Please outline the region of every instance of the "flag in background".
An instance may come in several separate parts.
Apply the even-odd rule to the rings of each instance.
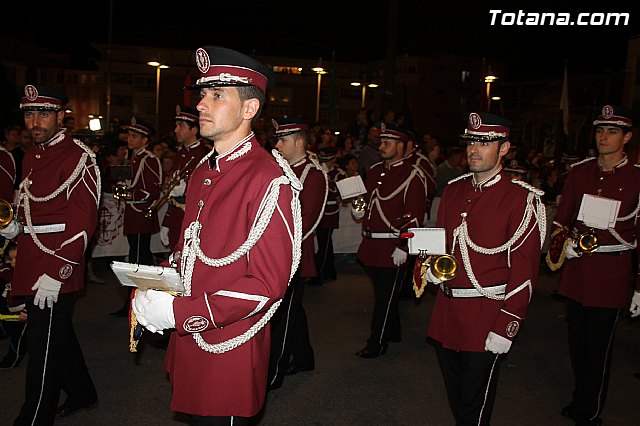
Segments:
[[[560,107],[563,113],[563,130],[565,135],[568,136],[569,134],[569,110],[568,87],[567,66],[567,62],[565,59],[564,76],[562,90],[561,94]]]

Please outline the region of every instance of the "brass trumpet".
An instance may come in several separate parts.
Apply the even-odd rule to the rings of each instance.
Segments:
[[[14,212],[12,204],[4,199],[0,199],[0,229],[2,229],[9,225],[9,223],[13,220],[14,216]]]
[[[360,212],[364,211],[366,208],[366,202],[363,195],[360,195],[360,196],[353,200],[352,202],[352,206],[355,211]]]
[[[431,268],[431,273],[438,279],[442,281],[448,281],[453,279],[458,275],[459,265],[455,257],[451,255],[446,254],[437,256],[430,261],[429,265]]]
[[[160,197],[153,202],[152,205],[145,209],[144,214],[145,218],[152,218],[153,213],[163,206],[167,202],[171,200],[171,192],[180,182],[182,180],[188,181],[189,175],[191,171],[188,167],[195,157],[191,157],[187,162],[182,169],[180,169],[161,191]]]
[[[129,189],[126,183],[122,182],[118,182],[120,183],[115,184],[113,188],[113,195],[116,200],[117,205],[121,204],[120,203],[120,200],[125,200],[128,198],[129,194]]]
[[[585,253],[589,254],[594,252],[598,249],[599,245],[598,237],[592,230],[582,233],[580,233],[577,229],[573,229],[571,237],[577,246],[575,251],[579,253],[577,254]]]

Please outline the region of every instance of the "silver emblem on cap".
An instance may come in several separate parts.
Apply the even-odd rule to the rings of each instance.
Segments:
[[[272,119],[272,124],[275,130],[278,130],[279,125],[275,119]]]
[[[610,105],[604,105],[602,109],[602,114],[603,118],[608,119],[612,117],[614,112],[613,109],[614,108]]]
[[[180,115],[181,111],[181,109],[180,105],[176,105],[176,115]]]
[[[196,64],[200,72],[204,74],[207,73],[210,68],[210,58],[207,51],[203,48],[199,48],[196,52]]]
[[[385,133],[386,131],[386,127],[385,123],[381,123],[380,127],[381,133]]]
[[[30,101],[34,101],[36,100],[38,96],[38,92],[36,87],[32,85],[29,85],[25,86],[24,91],[26,98]]]
[[[131,126],[135,126],[136,124],[136,119],[137,118],[133,117],[131,119]]]
[[[474,129],[478,129],[480,128],[482,124],[482,120],[479,114],[478,114],[474,112],[470,114],[468,119],[470,127]]]

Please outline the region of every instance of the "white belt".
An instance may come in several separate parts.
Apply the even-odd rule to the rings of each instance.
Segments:
[[[326,205],[335,205],[339,203],[335,200],[331,200],[333,201],[328,201],[327,200]]]
[[[448,288],[449,292],[445,290],[445,286],[442,282],[440,285],[441,290],[450,297],[457,298],[467,298],[486,297],[479,292],[476,288]],[[483,290],[487,293],[493,296],[504,295],[506,288],[506,284],[494,285],[496,286],[483,287]]]
[[[392,239],[399,238],[399,235],[394,233],[380,233],[365,231],[363,231],[362,234],[365,238],[378,239]]]
[[[595,252],[595,253],[602,252],[600,253],[619,252],[634,249],[636,245],[635,241],[633,245],[633,246],[629,247],[631,246],[621,244],[617,245],[609,245],[599,246]]]
[[[129,200],[125,202],[127,203],[125,204],[137,204],[148,203],[151,201],[147,200],[139,200],[137,201]]]
[[[59,224],[37,225],[33,225],[33,231],[37,234],[55,233],[64,231],[66,228],[66,224],[61,223]],[[24,233],[30,233],[31,231],[29,227],[25,225],[24,229]]]

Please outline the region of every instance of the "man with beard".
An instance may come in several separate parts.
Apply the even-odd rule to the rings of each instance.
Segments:
[[[67,96],[57,90],[39,85],[26,85],[22,94],[20,108],[24,113],[25,127],[31,131],[35,146],[25,154],[22,179],[18,194],[18,216],[25,229],[22,234],[18,221],[14,220],[0,232],[6,238],[18,237],[18,252],[12,282],[12,293],[16,296],[26,296],[28,341],[28,361],[25,389],[26,399],[13,425],[52,424],[56,415],[65,417],[97,405],[97,393],[86,366],[85,361],[72,324],[72,313],[75,294],[84,288],[84,254],[97,226],[100,191],[100,174],[93,152],[61,127]],[[60,388],[67,394],[66,401],[58,408]]]
[[[510,179],[502,169],[502,159],[509,150],[510,121],[491,114],[471,112],[467,117],[467,126],[461,138],[465,141],[470,172],[449,182],[445,188],[439,207],[436,226],[445,229],[447,247],[459,264],[459,273],[452,280],[444,282],[433,274],[430,265],[426,273],[429,282],[440,285],[428,331],[429,338],[433,340],[443,374],[449,401],[457,425],[472,425],[489,424],[494,403],[499,365],[504,356],[508,352],[524,318],[537,281],[541,244],[546,224],[544,206],[540,198],[542,192],[524,182]]]

